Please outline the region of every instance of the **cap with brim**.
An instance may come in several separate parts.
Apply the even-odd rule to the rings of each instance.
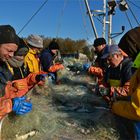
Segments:
[[[36,35],[30,35],[29,37],[28,35],[27,42],[27,43],[33,47],[39,48],[43,48],[43,40],[40,36]]]
[[[109,55],[114,54],[117,52],[120,52],[119,47],[116,45],[107,45],[104,50],[103,53],[102,57],[100,58],[104,59],[108,57]]]

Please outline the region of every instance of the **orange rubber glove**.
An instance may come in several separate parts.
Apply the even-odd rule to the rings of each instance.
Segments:
[[[12,103],[11,99],[7,99],[3,97],[1,98],[0,99],[0,120],[7,114],[11,112],[12,110]]]
[[[28,89],[27,80],[28,79],[23,78],[25,79],[21,79],[12,81],[12,86],[19,90],[22,90],[26,88]]]
[[[47,71],[52,72],[53,72],[53,73],[61,69],[64,69],[64,66],[61,64],[57,63],[53,65],[49,68],[49,70]]]

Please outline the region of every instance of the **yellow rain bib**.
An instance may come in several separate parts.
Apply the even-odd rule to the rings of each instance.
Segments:
[[[121,85],[121,81],[119,80],[109,79],[110,86],[117,87]]]

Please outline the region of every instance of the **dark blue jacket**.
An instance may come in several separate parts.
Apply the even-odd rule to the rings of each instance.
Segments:
[[[132,65],[133,63],[131,59],[127,58],[126,58],[115,68],[109,67],[106,72],[105,75],[105,83],[109,83],[108,82],[109,79],[120,80],[121,84],[121,86],[124,86],[125,83],[129,81],[133,74],[132,69]]]
[[[54,56],[55,55],[51,52],[52,51],[47,48],[46,48],[41,52],[40,56],[40,60],[43,70],[43,71],[48,72],[48,69],[51,68],[49,67],[53,65]]]
[[[12,81],[13,79],[11,78],[13,78],[12,74],[8,68],[8,67],[5,62],[1,62],[0,60],[0,97],[2,97],[5,93],[5,87],[7,83],[7,81]]]
[[[100,52],[96,52],[97,56],[96,60],[95,61],[95,65],[103,69],[104,70],[106,70],[108,67],[107,60],[105,59],[100,58],[104,55],[103,54],[105,48]]]

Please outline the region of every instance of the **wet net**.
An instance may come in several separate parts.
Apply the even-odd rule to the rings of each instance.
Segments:
[[[10,114],[4,118],[1,131],[1,140],[21,140],[25,139],[32,140],[117,140],[119,136],[116,127],[114,118],[112,112],[108,108],[106,102],[102,98],[102,97],[95,94],[88,88],[89,83],[94,85],[94,78],[84,73],[79,73],[71,71],[67,71],[61,80],[61,83],[58,85],[52,84],[41,87],[36,86],[33,90],[27,95],[30,96],[33,104],[33,110],[29,113],[23,116],[15,116],[14,114]]]

